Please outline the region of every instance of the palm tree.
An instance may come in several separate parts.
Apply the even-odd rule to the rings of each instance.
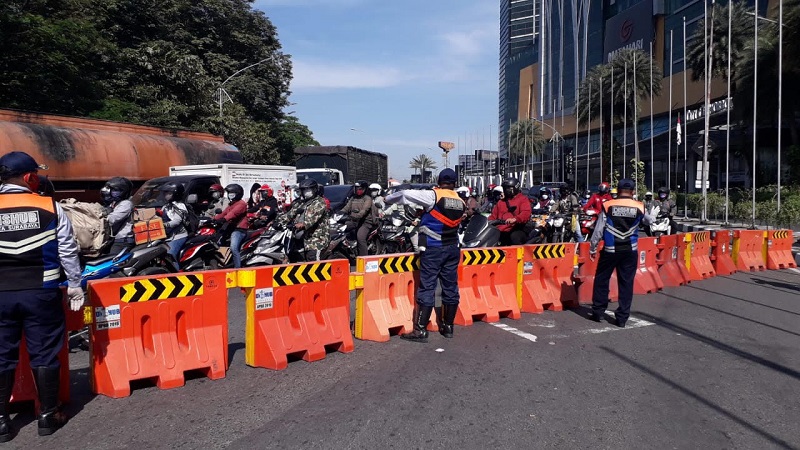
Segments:
[[[602,100],[602,110],[604,138],[609,143],[611,139],[610,131],[612,122],[624,121],[625,102],[629,112],[628,123],[638,124],[641,105],[650,96],[650,73],[652,65],[653,80],[652,91],[655,96],[661,93],[662,72],[650,56],[640,50],[628,50],[620,51],[610,63],[594,67],[580,85],[580,102],[578,114],[579,123],[586,125],[590,117],[596,121],[601,115],[600,105]],[[635,154],[638,155],[638,127],[634,127]],[[625,95],[626,70],[627,72],[627,99]],[[611,174],[611,167],[607,170],[602,170],[603,174]],[[604,153],[604,161],[610,164],[610,159]],[[614,118],[610,117],[613,103]],[[602,148],[606,148],[605,142]]]
[[[422,181],[424,183],[429,181],[425,179],[425,170],[435,170],[437,166],[436,162],[426,154],[421,154],[411,159],[409,167],[416,170],[419,170],[421,175]]]
[[[695,81],[705,78],[705,54],[704,35],[711,41],[710,33],[713,25],[713,45],[711,53],[711,60],[712,66],[710,70],[712,78],[727,79],[728,53],[728,4],[714,4],[711,13],[712,20],[707,21],[707,31],[701,27],[697,27],[687,49],[687,65],[692,71],[691,78]],[[753,17],[747,13],[753,13],[744,1],[736,1],[731,4],[731,52],[732,56],[731,73],[732,80],[736,78],[737,68],[742,67],[735,62],[742,53],[749,41],[752,41]],[[735,92],[733,84],[731,88]]]
[[[509,140],[509,152],[511,156],[515,156],[519,159],[524,157],[525,155],[536,156],[541,154],[544,148],[546,141],[543,136],[541,126],[531,119],[524,119],[513,123],[508,132]]]

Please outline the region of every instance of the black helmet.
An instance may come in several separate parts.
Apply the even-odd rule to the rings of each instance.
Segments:
[[[360,197],[366,193],[369,186],[368,182],[364,180],[359,180],[354,183],[354,191],[355,195]],[[359,194],[359,190],[363,191]]]
[[[182,200],[184,195],[185,191],[183,184],[175,182],[169,182],[160,187],[161,193],[171,193],[172,197],[169,201],[178,201]]]
[[[234,202],[242,199],[244,195],[244,190],[242,186],[238,184],[230,184],[225,187],[225,192],[229,194],[235,194],[235,197],[230,201]]]
[[[545,187],[541,187],[539,191],[539,195],[540,199],[542,199],[546,200],[551,198],[552,196],[551,190]],[[547,196],[546,198],[543,196]]]
[[[302,200],[309,200],[320,194],[320,188],[319,183],[315,180],[310,178],[306,178],[299,183],[298,188]],[[306,192],[311,192],[307,197]]]
[[[664,199],[666,199],[669,195],[669,189],[665,188],[666,187],[662,187],[658,189],[659,198]]]
[[[511,177],[503,180],[501,184],[505,198],[509,199],[513,197],[519,193],[519,181],[515,178]]]
[[[133,187],[132,183],[129,179],[122,177],[114,177],[107,181],[105,185],[101,190],[101,194],[103,197],[107,197],[112,201],[120,201],[130,198]]]

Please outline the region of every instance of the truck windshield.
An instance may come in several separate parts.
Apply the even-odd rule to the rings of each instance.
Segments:
[[[298,183],[303,180],[308,179],[312,179],[316,181],[321,185],[326,186],[332,185],[336,185],[340,184],[338,173],[325,171],[321,171],[317,172],[307,172],[297,173],[297,177]]]

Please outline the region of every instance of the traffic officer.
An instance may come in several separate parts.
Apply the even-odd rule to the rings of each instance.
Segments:
[[[67,415],[60,411],[58,396],[60,382],[60,363],[58,356],[64,344],[65,320],[60,283],[66,279],[68,283],[67,293],[72,311],[78,311],[84,304],[84,293],[81,287],[81,271],[78,246],[75,240],[71,223],[58,203],[51,198],[36,194],[40,186],[39,170],[48,169],[23,152],[11,152],[0,157],[0,291],[0,443],[13,438],[8,408],[15,377],[15,369],[18,363],[21,334],[24,333],[40,404],[40,413],[38,417],[38,432],[40,436],[50,435],[67,422]]]
[[[401,338],[416,342],[427,342],[428,334],[427,327],[435,302],[435,291],[437,279],[441,282],[442,294],[442,325],[439,332],[446,338],[453,338],[453,326],[459,302],[458,279],[457,271],[460,258],[459,242],[457,232],[466,208],[465,203],[454,190],[457,177],[454,170],[446,168],[438,176],[438,187],[431,190],[404,190],[389,195],[386,199],[387,204],[401,203],[421,206],[424,210],[419,229],[420,271],[420,280],[413,320],[414,331],[401,335]]]
[[[605,246],[599,260],[595,278],[590,319],[599,322],[608,305],[609,281],[613,271],[617,271],[619,302],[615,315],[617,327],[624,327],[629,317],[632,300],[634,278],[637,269],[638,253],[638,228],[641,221],[646,225],[652,222],[652,217],[645,214],[643,203],[633,199],[634,181],[630,179],[621,179],[618,185],[619,198],[603,202],[601,213],[591,239],[590,250],[590,258],[594,260],[599,242],[602,238]]]

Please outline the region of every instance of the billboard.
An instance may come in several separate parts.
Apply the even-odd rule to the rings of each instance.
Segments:
[[[653,1],[645,0],[614,16],[606,21],[604,45],[605,62],[610,62],[621,51],[627,49],[637,49],[649,54],[650,43],[653,39],[654,32],[653,13]]]

